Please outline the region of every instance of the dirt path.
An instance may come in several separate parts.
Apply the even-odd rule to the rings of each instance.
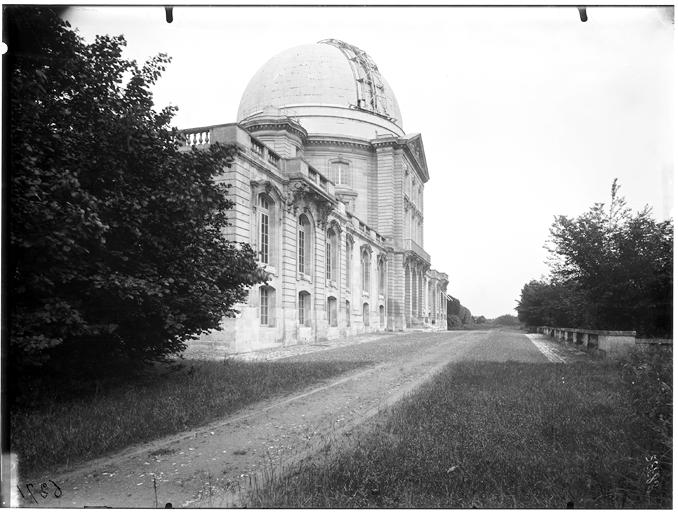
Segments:
[[[577,361],[589,359],[591,355],[587,354],[583,348],[573,343],[562,342],[541,334],[525,334],[531,341],[542,353],[550,361],[556,363],[571,363]]]
[[[548,361],[529,339],[522,334],[480,331],[461,332],[421,333],[384,337],[358,345],[293,356],[294,360],[357,359],[374,362],[372,366],[288,396],[258,403],[231,417],[193,431],[136,447],[107,458],[96,460],[68,474],[45,476],[56,481],[64,492],[61,497],[41,500],[40,506],[64,507],[103,506],[152,508],[170,502],[175,507],[197,506],[214,507],[238,506],[241,491],[248,486],[254,475],[258,478],[268,470],[289,465],[320,448],[326,440],[335,436],[350,435],[350,430],[414,389],[452,360],[521,360],[539,363]]]

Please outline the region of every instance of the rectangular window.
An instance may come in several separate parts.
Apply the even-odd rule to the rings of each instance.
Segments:
[[[350,288],[351,270],[351,261],[352,263],[351,252],[352,248],[350,243],[346,243],[346,257],[345,284],[346,288]]]
[[[261,261],[266,264],[270,263],[269,262],[269,217],[266,213],[261,213],[260,218],[260,247]]]
[[[306,318],[305,317],[305,307],[306,295],[302,293],[302,294],[299,295],[299,324],[301,325],[305,325]]]
[[[333,162],[331,165],[331,169],[330,176],[332,180],[337,185],[352,186],[352,181],[350,171],[350,165],[346,162]]]
[[[303,229],[298,230],[298,262],[299,272],[306,273],[305,262],[305,233]]]
[[[380,261],[378,266],[379,270],[379,293],[384,296],[385,277],[384,266],[383,261]]]
[[[326,245],[326,279],[330,279],[332,278],[331,271],[331,252],[332,248],[330,242],[327,242]]]
[[[335,244],[331,244],[330,262],[331,274],[331,278],[332,280],[337,281],[337,255],[336,246]]]
[[[267,326],[269,325],[269,290],[263,286],[260,290],[260,324]]]
[[[338,325],[337,318],[337,303],[336,298],[332,297],[327,298],[327,306],[328,322],[330,326],[335,327]]]
[[[307,292],[303,291],[298,294],[298,319],[299,325],[306,326],[310,326],[311,316],[311,295]]]
[[[363,291],[368,292],[369,294],[370,288],[370,257],[368,253],[364,252],[362,256],[362,271]]]

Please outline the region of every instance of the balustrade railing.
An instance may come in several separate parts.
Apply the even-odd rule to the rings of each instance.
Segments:
[[[185,142],[187,146],[198,146],[210,144],[211,139],[211,135],[210,130],[200,130],[196,131],[184,132]]]
[[[253,153],[262,158],[264,157],[264,146],[257,141],[253,139],[251,139],[251,149]]]
[[[628,351],[636,346],[636,331],[611,331],[571,328],[565,328],[546,326],[539,326],[536,331],[555,339],[581,346],[583,348],[592,349],[601,353],[606,356],[615,357]]]
[[[268,162],[275,166],[275,167],[279,168],[280,158],[277,154],[274,153],[269,150],[268,153]]]
[[[430,255],[418,244],[414,240],[410,239],[406,239],[404,242],[404,249],[411,251],[418,255],[426,261],[430,263]]]

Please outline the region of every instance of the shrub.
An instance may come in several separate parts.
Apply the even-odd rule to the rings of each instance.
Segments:
[[[672,357],[662,352],[643,352],[635,351],[619,361],[622,379],[632,401],[633,407],[639,418],[637,441],[646,452],[648,493],[659,496],[664,495],[671,490],[672,478]]]

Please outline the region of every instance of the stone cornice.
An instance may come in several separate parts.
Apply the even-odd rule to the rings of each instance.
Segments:
[[[374,139],[370,141],[372,146],[376,148],[387,147],[399,147],[402,143],[399,143],[399,138],[394,135],[392,136],[385,136]]]
[[[430,262],[427,261],[414,251],[410,250],[403,250],[402,253],[404,257],[404,265],[408,264],[415,267],[419,270],[423,271],[424,273],[429,271],[430,267]]]
[[[373,151],[373,146],[370,142],[353,139],[346,139],[329,136],[324,136],[314,135],[308,137],[305,142],[308,145],[330,145],[350,147],[361,149],[368,151]]]
[[[384,252],[388,251],[388,246],[378,240],[375,240],[368,236],[363,232],[357,229],[349,223],[345,227],[347,235],[351,237],[353,244],[359,243],[361,247],[364,245],[371,245]],[[361,239],[364,243],[360,243]]]
[[[307,131],[300,125],[289,119],[276,119],[266,118],[256,119],[256,118],[249,121],[242,122],[240,126],[247,131],[251,133],[252,132],[264,130],[284,130],[297,135],[304,143],[308,135]]]

